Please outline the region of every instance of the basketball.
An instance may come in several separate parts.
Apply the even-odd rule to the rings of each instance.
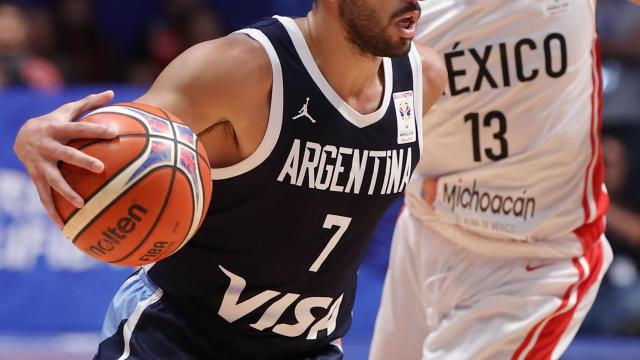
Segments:
[[[108,140],[84,140],[74,141],[68,144],[104,162],[104,171],[99,174],[65,163],[60,163],[59,168],[65,179],[85,201],[84,207],[77,209],[54,190],[53,195],[56,208],[64,222],[63,233],[74,245],[85,253],[103,262],[125,266],[136,266],[156,262],[169,256],[183,247],[199,228],[208,208],[211,197],[212,187],[210,167],[204,148],[190,128],[175,116],[152,106],[135,103],[120,103],[95,110],[78,120],[111,126],[117,129],[118,137]]]

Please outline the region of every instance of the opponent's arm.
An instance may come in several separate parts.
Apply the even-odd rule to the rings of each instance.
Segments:
[[[426,116],[430,109],[441,96],[447,82],[447,71],[442,56],[432,49],[428,47],[416,43],[415,45],[421,58],[423,74],[423,116]]]
[[[442,56],[432,49],[416,43],[416,46],[421,57],[423,72],[423,118],[428,117],[428,113],[430,109],[441,96],[448,80],[446,67],[443,60]],[[430,205],[434,204],[437,188],[437,179],[425,178],[422,184],[422,191],[423,199]]]
[[[246,158],[257,148],[264,134],[268,119],[271,82],[271,69],[268,57],[260,45],[244,35],[233,35],[197,45],[186,51],[173,61],[158,78],[150,90],[137,101],[160,107],[177,115],[199,134],[211,161],[218,166],[227,166]],[[84,138],[99,138],[108,139],[117,136],[115,130],[95,124],[73,122],[79,115],[104,105],[113,99],[113,93],[109,91],[101,94],[90,95],[84,99],[64,105],[48,114],[28,120],[21,128],[15,141],[14,150],[35,183],[40,199],[52,220],[59,226],[63,224],[55,209],[51,194],[51,187],[77,207],[83,206],[83,200],[65,181],[57,167],[58,160],[99,173],[105,168],[101,162],[66,144],[73,139]]]

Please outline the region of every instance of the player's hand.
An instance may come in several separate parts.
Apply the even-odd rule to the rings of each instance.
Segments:
[[[110,102],[115,94],[111,90],[102,93],[90,95],[80,100],[66,104],[48,114],[28,120],[19,131],[14,144],[14,151],[23,164],[35,185],[41,201],[50,217],[61,228],[63,223],[54,206],[51,190],[53,188],[72,204],[79,208],[84,205],[84,201],[70,186],[63,177],[57,166],[59,160],[88,170],[97,173],[103,172],[104,166],[102,162],[66,144],[73,139],[88,138],[110,139],[117,136],[117,130],[101,125],[72,121],[80,115]]]

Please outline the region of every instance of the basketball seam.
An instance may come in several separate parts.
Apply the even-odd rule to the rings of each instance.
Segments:
[[[110,114],[122,116],[126,116],[129,118],[133,119],[138,122],[148,131],[148,127],[142,121],[134,117],[129,115],[125,115],[121,113],[109,111],[108,111],[98,113],[100,114]],[[141,111],[153,116],[170,122],[171,123],[176,123],[169,118],[163,118],[140,109],[134,108],[127,106],[118,105],[118,106],[130,109],[134,109],[138,111]],[[155,137],[167,140],[173,141],[177,141],[176,139],[160,134],[152,134],[147,131],[147,135],[151,137]],[[193,148],[187,143],[183,143],[183,144],[196,152],[198,150]],[[136,135],[138,134],[126,134],[118,136],[129,136]],[[172,126],[172,131],[175,137],[175,131]]]
[[[119,106],[130,109],[133,109],[137,111],[143,112],[154,117],[166,120],[173,124],[178,124],[187,127],[193,134],[193,130],[184,124],[171,120],[171,119],[167,112],[159,108],[158,108],[163,114],[166,117],[164,118],[157,115],[144,110],[129,106],[123,105]],[[179,142],[197,153],[197,142],[196,144],[196,148],[194,148],[189,144],[185,142],[178,141],[177,135],[172,125],[172,131],[175,138],[170,138],[164,135],[154,134],[152,135],[164,138],[170,140]],[[109,112],[104,112],[107,113]],[[197,140],[197,135],[196,138]]]
[[[192,195],[190,198],[192,203],[192,211],[191,218],[189,222],[189,227],[187,230],[187,236],[189,235],[191,227],[193,226],[194,218],[196,211],[196,205],[193,195],[195,192],[195,190],[192,186],[191,181],[187,181]],[[176,147],[175,166],[176,171],[180,171],[186,176],[187,180],[191,177],[188,174],[180,169],[177,163],[178,161],[179,151],[178,153],[180,143],[178,142],[176,137],[175,143]],[[200,156],[197,148],[198,142],[197,136],[195,136],[195,149],[193,149],[189,146],[186,146],[191,150],[196,153],[196,168],[197,176],[200,176],[197,157]],[[183,238],[183,242],[169,255],[172,255],[183,247],[183,243],[188,240]],[[158,108],[164,115],[168,119],[173,123],[168,113],[162,109]],[[175,137],[175,129],[172,127]],[[206,196],[203,192],[202,197]],[[194,179],[196,183],[198,179]],[[203,190],[204,192],[204,185]]]
[[[123,166],[118,172],[114,173],[110,180],[104,183],[93,191],[87,198],[83,198],[85,203],[89,201],[104,188],[109,185],[111,181],[124,171],[144,154],[142,150],[137,156]],[[148,131],[144,134],[127,134],[119,135],[115,138],[122,138],[143,137],[147,138],[143,150],[149,145],[150,138],[159,138],[171,141],[175,143],[176,139],[156,134],[151,135]],[[196,147],[195,149],[185,143],[181,143],[196,153],[198,158],[202,159],[210,168],[210,165],[205,157],[201,155],[197,148],[199,141],[196,135]],[[78,150],[82,150],[88,147],[106,141],[103,139],[99,139],[83,145],[77,148]],[[65,223],[75,216],[80,209],[76,207],[64,220]],[[129,118],[137,122],[146,130],[148,130],[146,125],[140,120],[131,116],[126,116]],[[102,112],[99,114],[107,114],[124,115],[116,112]],[[159,116],[140,109],[134,108],[135,109],[157,117]],[[168,116],[165,120],[174,123]],[[121,106],[131,109],[133,107],[125,106]],[[167,113],[161,110],[166,117]],[[84,231],[84,227],[79,233],[80,234]],[[77,241],[78,234],[73,242]]]
[[[146,134],[121,134],[123,135],[119,135],[112,139],[106,139],[108,140],[102,139],[95,139],[95,140],[88,143],[84,144],[82,146],[75,148],[78,150],[82,150],[90,146],[104,142],[109,140],[113,140],[123,138],[144,137],[148,135]]]
[[[193,226],[194,217],[196,212],[196,208],[197,204],[195,202],[193,194],[195,193],[195,189],[193,187],[191,183],[192,182],[188,180],[190,177],[187,173],[178,167],[176,167],[176,171],[181,173],[184,174],[187,179],[188,186],[189,186],[192,196],[190,197],[192,205],[192,211],[191,220],[189,223],[189,227],[187,230],[187,235],[189,234],[192,224]],[[181,247],[181,243],[171,254],[172,254],[179,250],[182,246]],[[197,182],[197,179],[193,179],[196,180],[193,182]],[[204,193],[202,196],[204,197]]]
[[[107,181],[99,187],[86,199],[84,199],[85,203],[89,202],[94,196],[111,183],[112,180],[116,178],[138,159],[144,155],[150,142],[150,135],[147,126],[140,120],[131,116],[126,117],[137,122],[141,125],[145,132],[144,134],[132,134],[118,135],[118,138],[125,137],[145,137],[145,144],[140,153],[118,171]],[[75,244],[79,238],[86,230],[90,226],[95,222],[97,218],[105,212],[110,206],[114,202],[123,196],[123,195],[128,193],[135,183],[113,200],[108,206],[93,217],[83,228],[79,230],[77,235],[72,239],[72,243]],[[76,207],[70,214],[64,222],[68,222],[73,216],[75,216],[80,209]],[[123,114],[112,112],[105,112],[99,114],[114,114],[122,116]],[[104,141],[104,139],[100,139],[93,143]],[[145,174],[140,180],[144,179],[146,176]]]
[[[198,172],[201,179],[200,182],[203,184],[202,189],[203,193],[202,206],[202,211],[201,218],[198,223],[198,230],[202,225],[204,220],[211,206],[212,202],[213,193],[211,193],[208,206],[207,205],[205,194],[205,189],[204,182],[202,178],[201,170],[197,159],[196,163],[198,167]],[[207,166],[209,174],[211,174],[211,165],[207,158],[200,156],[199,151],[196,151],[197,157],[200,157]],[[196,135],[196,147],[201,143],[198,137]],[[214,180],[212,179],[209,181],[211,182]],[[204,149],[204,144],[203,147]],[[212,189],[213,191],[213,186]],[[194,213],[195,215],[195,210]],[[195,232],[194,235],[195,237]]]
[[[119,135],[118,138],[124,137],[128,138],[135,137],[145,137],[145,143],[141,151],[133,158],[127,163],[107,181],[106,181],[100,186],[89,196],[85,199],[83,199],[85,203],[89,202],[91,199],[103,189],[110,184],[113,179],[114,179],[124,171],[132,164],[144,155],[146,149],[149,145],[150,141],[150,136],[147,132],[146,134],[137,134]],[[75,208],[64,221],[65,223],[71,219],[81,208]],[[87,148],[90,144],[85,144],[87,145],[79,149]],[[101,141],[97,141],[91,144],[93,144],[100,142]],[[139,120],[135,119],[133,120],[140,122]],[[85,229],[83,228],[81,232]],[[144,124],[141,125],[144,127]]]
[[[152,137],[167,140],[173,142],[174,150],[174,160],[172,165],[163,165],[144,175],[126,189],[116,197],[103,209],[90,220],[78,233],[71,242],[75,244],[86,231],[105,213],[114,207],[112,205],[127,195],[141,182],[157,171],[167,168],[171,168],[172,172],[171,179],[161,207],[152,225],[140,242],[130,251],[125,256],[113,261],[104,261],[108,263],[119,263],[128,259],[147,242],[153,232],[156,228],[169,201],[176,179],[177,171],[180,171],[189,180],[189,174],[178,167],[178,154],[179,146],[182,145],[196,153],[197,161],[202,160],[210,169],[210,163],[206,161],[206,157],[200,154],[198,147],[201,143],[197,137],[195,139],[195,148],[177,139],[176,129],[171,125],[173,138],[157,134],[151,134],[148,128],[143,121],[133,116],[126,116],[140,124],[145,130],[145,134],[129,134],[117,135],[117,139],[124,138],[145,137],[145,143],[141,152],[128,162],[106,182],[96,189],[84,200],[89,201],[108,185],[119,175],[144,155]],[[133,109],[170,122],[180,124],[172,120],[168,114],[164,110],[159,109],[165,117],[163,117],[135,107],[120,105],[124,108]],[[104,141],[104,139],[97,139],[97,140],[84,144],[77,149],[82,150]],[[192,196],[191,201],[193,210],[191,216],[189,230],[193,224],[195,213],[195,201]],[[76,209],[68,216],[67,221],[73,217],[81,209]],[[192,194],[194,190],[191,181],[186,181]],[[107,111],[99,114],[111,114],[122,115],[121,113]],[[174,253],[182,247],[181,243],[169,256]]]
[[[127,260],[132,255],[143,245],[144,245],[149,238],[151,234],[155,229],[157,225],[168,202],[173,186],[175,179],[175,167],[166,165],[165,166],[159,167],[153,170],[155,171],[162,168],[172,168],[172,174],[170,183],[166,194],[161,207],[158,213],[158,215],[155,219],[151,227],[147,232],[140,242],[127,254],[123,257],[112,261],[108,261],[108,263],[118,263],[122,261]],[[148,173],[152,174],[153,172]]]
[[[98,213],[80,230],[76,236],[71,242],[75,244],[78,240],[81,235],[103,214],[110,209],[112,205],[126,195],[135,188],[137,184],[144,180],[149,176],[159,169],[168,168],[172,168],[172,165],[163,165],[155,168],[151,171],[145,174],[136,181],[132,183],[127,189],[122,192],[110,202],[108,206],[103,209]]]
[[[159,222],[170,198],[173,187],[175,180],[177,167],[178,155],[178,143],[176,136],[176,132],[173,126],[171,126],[172,134],[173,132],[174,139],[172,139],[174,147],[174,159],[173,166],[163,166],[166,167],[171,167],[173,171],[172,172],[170,183],[162,205],[155,220],[151,227],[140,242],[131,250],[128,254],[121,258],[113,261],[109,261],[109,263],[118,263],[126,260],[130,258],[139,248],[145,244],[155,229]],[[173,123],[166,112],[161,109],[159,109],[165,116],[167,120]],[[159,117],[155,115],[153,116]]]
[[[194,133],[196,136],[196,142],[195,149],[188,144],[182,143],[187,146],[196,153],[198,157],[202,158],[204,160],[208,160],[199,153],[197,144],[200,142],[196,134]],[[143,109],[141,109],[127,105],[118,105],[125,108],[132,109],[143,112],[152,116],[159,117],[158,115],[151,113]],[[172,123],[178,123],[173,121],[167,112],[160,108],[157,108],[165,115],[165,119]],[[153,135],[157,136],[174,141],[176,139],[171,139],[167,137],[160,135]],[[183,125],[190,129],[193,133],[193,130],[189,128],[186,124],[179,123],[177,124]],[[209,161],[205,161],[210,169],[211,167]],[[112,113],[110,112],[103,112],[106,113]],[[117,112],[113,114],[118,114]],[[174,132],[175,137],[175,129]]]

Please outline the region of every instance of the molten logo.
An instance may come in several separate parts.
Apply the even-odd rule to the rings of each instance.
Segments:
[[[122,242],[126,239],[127,235],[135,230],[138,222],[142,221],[145,214],[147,214],[148,210],[140,205],[135,203],[129,207],[127,215],[118,219],[115,225],[111,227],[108,227],[101,232],[102,237],[92,245],[84,251],[99,258],[112,251]]]

